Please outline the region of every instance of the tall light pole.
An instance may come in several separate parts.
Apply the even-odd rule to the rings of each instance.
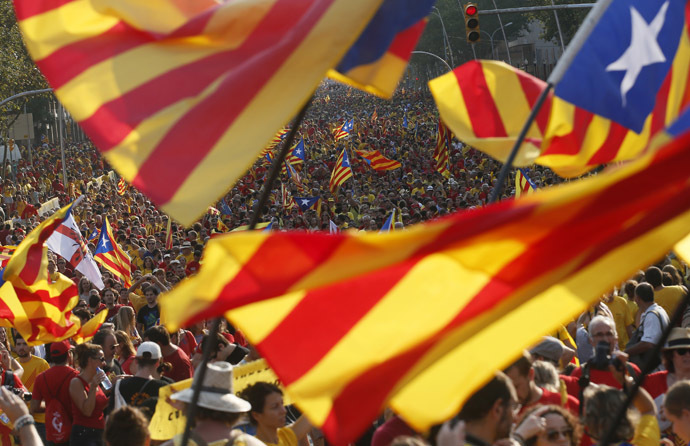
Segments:
[[[450,53],[450,61],[451,65],[455,66],[454,61],[452,47],[446,31],[445,25],[439,9],[435,5],[433,8],[441,23],[444,40],[444,53],[447,44],[448,49],[448,53]]]
[[[492,54],[492,58],[495,60],[497,59],[496,55],[494,51],[494,42],[493,44],[494,34],[498,31],[502,29],[499,27],[490,34],[486,31],[482,30],[479,30],[484,33],[489,37],[490,41]],[[506,24],[505,23],[504,27],[507,27],[513,24],[513,22],[510,22]]]

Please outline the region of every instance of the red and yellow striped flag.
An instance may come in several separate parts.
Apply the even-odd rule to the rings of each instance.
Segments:
[[[117,184],[117,194],[121,196],[122,196],[125,194],[127,186],[125,180],[122,178],[120,178]]]
[[[359,149],[355,149],[355,152],[364,159],[371,168],[377,171],[385,171],[394,170],[402,167],[401,163],[397,161],[389,159],[384,156],[377,150],[372,150],[370,151],[364,150],[361,145]]]
[[[99,237],[98,245],[94,254],[94,259],[104,268],[113,274],[113,276],[122,280],[126,287],[131,287],[131,261],[129,255],[118,245],[113,233],[107,217],[104,220],[100,238]]]
[[[514,163],[518,168],[536,163],[550,167],[562,176],[577,176],[600,164],[632,159],[640,155],[653,137],[671,123],[690,103],[690,96],[686,88],[690,63],[690,39],[685,32],[674,63],[677,68],[670,71],[663,87],[659,92],[655,107],[648,117],[643,131],[638,133],[612,121],[577,107],[551,94],[547,99],[530,129]],[[460,140],[502,161],[506,160],[529,113],[546,84],[535,77],[501,62],[491,61],[471,61],[428,83],[443,120]]]
[[[259,0],[224,2],[201,0],[195,2],[118,0],[18,0],[14,2],[17,18],[28,50],[60,100],[119,174],[131,185],[140,190],[182,224],[190,225],[246,171],[277,130],[289,120],[317,87],[328,71],[337,65],[380,8],[384,0]],[[201,137],[195,130],[204,127]]]
[[[165,249],[167,250],[171,250],[173,246],[172,231],[172,218],[168,217],[167,225],[166,230]]]
[[[296,404],[337,445],[355,440],[387,403],[418,431],[453,416],[468,396],[524,349],[584,310],[615,284],[629,277],[634,271],[661,258],[690,229],[690,133],[664,148],[617,170],[513,200],[509,200],[387,234],[355,233],[328,234],[295,232],[249,233],[212,239],[205,251],[206,262],[196,277],[182,283],[161,298],[162,315],[171,329],[225,313],[247,336],[267,360]],[[266,268],[266,264],[282,264],[281,268]]]
[[[346,181],[353,176],[353,174],[346,147],[343,148],[336,162],[329,184],[329,190],[333,193]]]
[[[437,141],[433,157],[436,162],[436,170],[447,178],[451,175],[449,167],[450,165],[449,149],[451,137],[450,131],[439,118],[437,129]]]
[[[71,310],[76,304],[79,298],[76,284],[59,272],[55,281],[50,279],[47,268],[48,263],[46,241],[57,227],[62,224],[72,206],[71,204],[58,211],[35,228],[19,245],[7,264],[2,279],[11,284],[27,318],[13,325],[31,346],[60,340],[75,336],[82,337],[86,335],[83,331],[79,319],[71,314]]]

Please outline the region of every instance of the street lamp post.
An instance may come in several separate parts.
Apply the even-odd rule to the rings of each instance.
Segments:
[[[501,30],[500,26],[490,34],[486,31],[483,30],[479,30],[484,33],[489,37],[491,46],[492,57],[495,61],[497,58],[497,56],[494,50],[494,39],[493,37],[496,32]],[[504,27],[507,27],[513,24],[513,22],[510,22],[506,24],[505,23]],[[509,59],[510,61],[510,57],[509,55]]]
[[[454,67],[454,61],[452,47],[446,31],[445,25],[439,10],[435,5],[433,8],[441,23],[444,40],[444,54],[445,52],[446,44],[448,48],[448,53],[450,53],[450,62]],[[447,59],[447,53],[446,56]]]

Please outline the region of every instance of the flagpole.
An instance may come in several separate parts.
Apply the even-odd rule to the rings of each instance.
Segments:
[[[488,203],[493,203],[498,201],[508,175],[509,174],[520,147],[529,129],[534,121],[549,93],[560,81],[587,39],[591,34],[594,28],[601,18],[606,10],[613,0],[599,0],[586,17],[582,25],[579,29],[571,42],[566,49],[547,81],[547,86],[542,92],[521,130],[517,139],[508,157],[499,174],[496,186],[493,190]]]
[[[273,184],[277,178],[280,170],[280,166],[284,161],[296,136],[298,130],[314,98],[313,94],[299,112],[283,146],[278,156],[274,159],[270,170],[268,179],[265,183],[260,197],[254,208],[254,210],[247,230],[254,230],[262,213],[262,210],[267,202]],[[208,342],[203,347],[202,361],[193,380],[192,387],[193,390],[192,399],[187,410],[187,418],[181,444],[181,446],[187,446],[189,441],[191,430],[191,425],[196,414],[198,402],[202,385],[207,371],[207,366],[214,343],[212,340],[216,338],[219,332],[220,323],[222,318],[215,318],[213,322],[208,338]]]

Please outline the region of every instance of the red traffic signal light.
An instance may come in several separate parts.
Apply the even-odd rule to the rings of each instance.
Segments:
[[[467,3],[464,7],[464,13],[466,29],[466,39],[468,43],[475,43],[480,41],[480,33],[479,24],[478,9],[476,4],[472,3]]]

